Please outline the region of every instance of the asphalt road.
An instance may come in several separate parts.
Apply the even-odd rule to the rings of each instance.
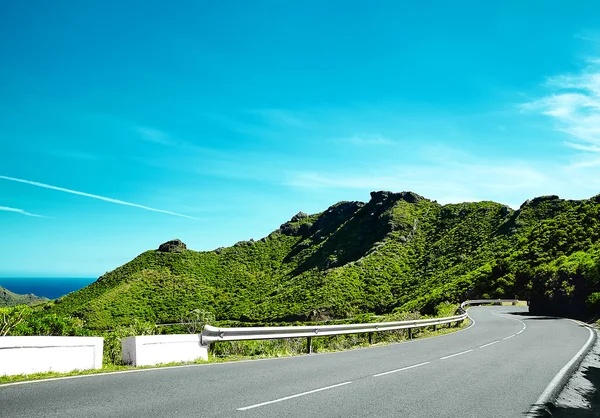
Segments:
[[[585,343],[590,335],[587,329],[570,320],[527,316],[527,307],[475,307],[468,311],[476,323],[468,329],[442,336],[386,346],[335,353],[306,355],[299,357],[167,368],[42,382],[0,386],[0,417],[62,417],[279,417],[361,417],[369,415],[380,417],[523,417],[555,375]]]

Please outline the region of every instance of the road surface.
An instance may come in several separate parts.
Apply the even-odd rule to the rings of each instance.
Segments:
[[[470,328],[446,335],[397,344],[342,352],[243,362],[186,366],[11,385],[0,386],[0,417],[21,418],[48,417],[238,417],[363,417],[367,415],[381,417],[523,417],[556,374],[586,342],[589,336],[587,329],[570,320],[528,316],[526,307],[472,307],[468,312],[475,322]]]

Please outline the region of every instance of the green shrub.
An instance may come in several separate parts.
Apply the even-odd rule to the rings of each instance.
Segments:
[[[114,330],[105,332],[102,335],[104,339],[104,343],[103,358],[104,364],[121,365],[122,364],[122,355],[121,340],[125,338],[133,336],[152,335],[156,333],[157,329],[156,325],[146,321],[142,321],[135,319],[131,325],[125,326],[119,325]]]
[[[435,310],[435,315],[438,317],[447,317],[456,315],[457,310],[459,306],[458,304],[453,304],[447,301],[440,304],[436,305]]]
[[[83,319],[68,316],[64,316],[53,313],[47,313],[43,311],[37,311],[25,305],[21,305],[13,308],[0,308],[0,335],[27,336],[85,336],[93,334],[90,330],[86,328]]]
[[[591,309],[595,311],[596,311],[596,313],[600,312],[600,292],[594,292],[589,295],[586,301],[587,306]]]
[[[188,333],[193,334],[200,333],[205,324],[210,324],[215,322],[215,317],[213,313],[209,311],[203,310],[199,308],[194,308],[196,309],[191,310],[187,316],[182,318],[181,321],[182,325],[184,325]]]
[[[27,320],[16,326],[13,332],[14,335],[26,335],[33,336],[37,335],[56,336],[87,336],[92,335],[92,331],[86,328],[83,320],[79,318],[74,318],[70,316],[62,316],[55,314],[46,314],[44,315],[33,315],[27,318]]]
[[[7,308],[0,308],[0,336],[13,335],[14,329],[17,327],[31,315],[32,310],[29,306],[23,305],[18,305],[18,306]]]

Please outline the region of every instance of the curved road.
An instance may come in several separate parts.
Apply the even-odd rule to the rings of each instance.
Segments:
[[[291,416],[363,417],[369,415],[381,417],[523,417],[555,375],[587,341],[590,332],[571,320],[528,316],[526,307],[473,307],[468,312],[475,322],[470,328],[448,335],[385,346],[343,352],[244,362],[186,366],[90,376],[85,377],[0,386],[0,417],[178,417],[280,417]]]

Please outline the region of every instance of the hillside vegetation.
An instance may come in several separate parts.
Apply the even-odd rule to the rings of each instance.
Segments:
[[[191,251],[178,241],[163,244],[159,250],[146,251],[128,263],[100,277],[94,284],[45,305],[44,312],[83,319],[90,329],[106,329],[140,320],[156,323],[176,322],[198,308],[212,313],[218,321],[269,322],[313,321],[351,317],[366,312],[378,314],[417,310],[430,314],[440,302],[483,297],[517,297],[531,300],[531,310],[538,313],[592,316],[600,311],[600,252],[599,197],[580,201],[562,200],[555,196],[546,196],[527,201],[516,211],[495,202],[482,202],[442,205],[411,192],[372,192],[370,202],[339,202],[321,213],[310,215],[300,213],[264,239],[239,242],[231,247],[205,252]]]
[[[20,305],[32,305],[49,300],[47,298],[41,297],[31,294],[27,294],[23,295],[14,293],[0,286],[0,307],[8,307]]]

